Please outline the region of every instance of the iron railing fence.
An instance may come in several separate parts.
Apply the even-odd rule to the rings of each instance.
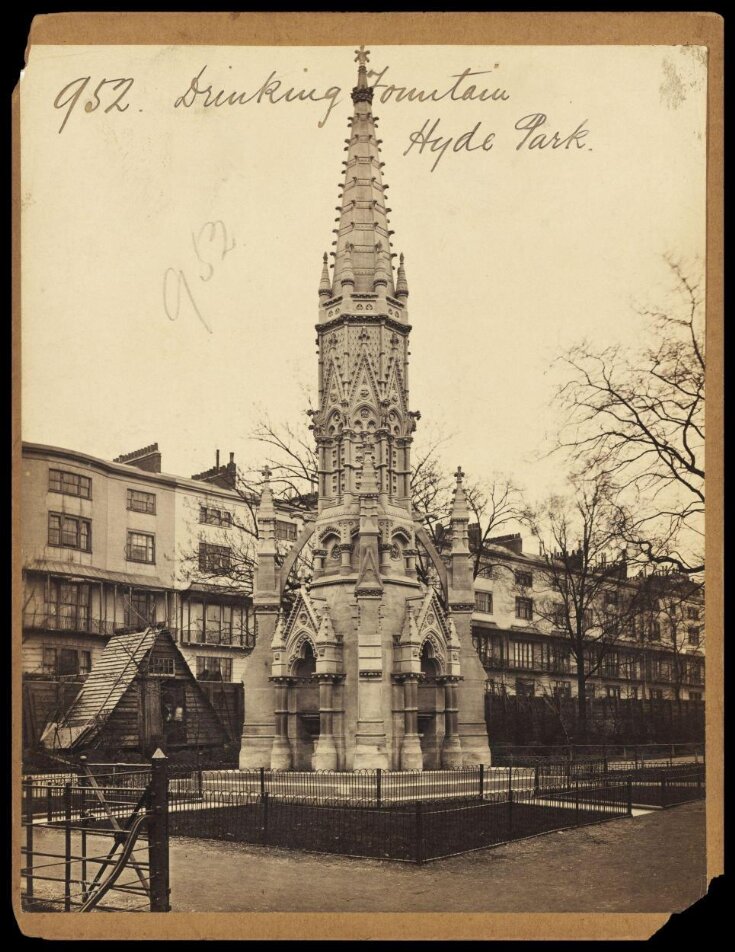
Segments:
[[[579,762],[607,761],[611,763],[615,761],[632,762],[636,764],[644,764],[651,761],[661,761],[672,764],[676,762],[691,762],[696,763],[705,761],[705,749],[703,744],[624,744],[588,745],[575,744],[547,746],[536,745],[524,746],[500,744],[491,744],[493,755],[493,763],[498,766],[533,766],[537,763],[566,761]]]
[[[631,813],[630,783],[622,781],[545,792],[532,789],[533,772],[510,773],[504,789],[484,793],[483,798],[425,799],[376,803],[375,798],[351,799],[328,797],[321,799],[274,795],[243,788],[204,788],[199,801],[182,799],[170,804],[169,825],[170,835],[237,841],[317,852],[420,862],[491,846],[545,832],[611,819]]]
[[[107,911],[169,911],[168,866],[168,782],[165,757],[153,757],[150,766],[121,770],[122,765],[85,765],[78,775],[60,786],[53,776],[40,779],[26,778],[23,782],[21,893],[23,908],[29,911],[87,912],[96,909]],[[113,785],[111,766],[115,767],[115,781]]]

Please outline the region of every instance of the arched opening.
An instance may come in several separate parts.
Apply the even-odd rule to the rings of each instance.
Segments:
[[[438,680],[441,674],[441,664],[436,655],[435,647],[431,640],[427,638],[422,647],[420,657],[421,678],[418,691],[418,730],[420,735],[424,769],[438,769],[441,764],[441,748],[444,731],[444,692],[442,683]]]
[[[292,669],[293,680],[291,690],[295,696],[295,717],[291,718],[293,731],[291,738],[295,769],[310,770],[315,742],[319,735],[319,702],[318,685],[313,676],[316,670],[316,657],[310,640],[304,640],[299,651],[299,657]]]

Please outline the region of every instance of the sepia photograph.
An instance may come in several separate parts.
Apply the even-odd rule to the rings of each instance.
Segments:
[[[188,936],[247,937],[251,913],[279,913],[290,938],[440,937],[467,913],[489,914],[467,938],[576,936],[578,916],[621,914],[596,937],[647,937],[705,895],[717,867],[722,746],[712,745],[722,711],[720,568],[709,497],[705,546],[705,378],[710,386],[706,445],[719,430],[721,380],[720,245],[712,184],[712,41],[721,57],[721,20],[707,13],[661,39],[594,28],[617,15],[588,14],[578,42],[561,36],[577,15],[528,15],[494,42],[505,15],[438,15],[364,14],[318,14],[83,14],[36,19],[15,97],[16,378],[14,702],[16,711],[15,912],[26,935]],[[366,914],[357,933],[344,914]]]

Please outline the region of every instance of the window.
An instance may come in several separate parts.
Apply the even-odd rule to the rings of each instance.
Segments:
[[[591,682],[587,682],[585,686],[585,695],[586,699],[594,699],[596,695],[596,685]]]
[[[80,650],[68,648],[58,648],[51,646],[42,646],[42,672],[52,677],[87,675],[91,670],[91,652],[87,650]]]
[[[571,654],[568,647],[557,645],[546,645],[546,656],[548,670],[557,673],[566,673],[570,670]]]
[[[620,700],[621,696],[621,687],[616,685],[614,686],[607,685],[605,689],[606,691],[606,697],[609,699]]]
[[[54,469],[49,469],[49,491],[88,499],[91,498],[91,478],[70,472]]]
[[[531,680],[516,679],[515,686],[515,692],[517,696],[526,697],[533,697],[535,694],[535,682]]]
[[[127,627],[155,625],[156,621],[156,597],[154,593],[141,590],[134,590],[130,595],[129,603],[126,612],[125,623]]]
[[[196,656],[196,673],[197,679],[201,680],[232,681],[232,658],[223,657]]]
[[[478,611],[485,613],[492,614],[493,612],[493,598],[492,593],[482,592],[475,592],[475,606]]]
[[[532,573],[524,571],[515,571],[515,582],[517,586],[528,588],[532,587],[533,581]]]
[[[47,606],[49,628],[64,631],[80,631],[85,632],[91,630],[91,621],[89,615],[89,585],[82,583],[68,583],[55,580],[51,580],[49,584],[49,600]]]
[[[252,635],[249,628],[249,615],[247,606],[204,602],[193,600],[184,603],[182,641],[188,643],[234,645],[244,647],[252,647]]]
[[[603,659],[603,672],[606,677],[618,677],[620,672],[620,660],[617,652],[609,652]]]
[[[688,628],[688,643],[693,646],[698,646],[700,642],[700,632],[699,627],[693,626]]]
[[[215,573],[229,570],[231,566],[231,547],[201,542],[199,545],[199,568],[201,572],[210,572]]]
[[[148,674],[155,675],[172,676],[175,674],[174,663],[174,658],[170,656],[165,656],[152,654],[149,661],[148,670]]]
[[[516,617],[520,619],[531,620],[533,619],[533,600],[528,598],[520,597],[516,597],[515,601],[516,605]]]
[[[552,692],[554,697],[561,698],[571,698],[571,685],[569,682],[561,681],[554,681],[552,684]]]
[[[604,595],[604,606],[614,607],[618,605],[618,593],[614,591],[606,591]]]
[[[700,616],[700,611],[698,607],[694,606],[695,607],[689,606],[687,609],[687,618],[690,620],[698,621]]]
[[[152,534],[133,531],[128,531],[127,538],[126,559],[130,561],[152,564],[155,564],[155,536]]]
[[[297,527],[294,523],[282,521],[277,521],[275,528],[275,536],[277,540],[290,541],[295,541],[297,537]]]
[[[132,511],[153,514],[156,512],[156,494],[127,488],[127,509]]]
[[[226,527],[232,526],[233,518],[231,512],[216,508],[200,506],[200,522],[212,525]]]
[[[638,686],[631,686],[628,690],[628,695],[630,699],[638,700]]]
[[[702,701],[702,691],[693,691],[689,690],[689,700]]]
[[[566,615],[566,611],[564,606],[553,606],[551,614],[551,618],[552,626],[556,629],[564,630],[567,628]]]
[[[48,544],[52,546],[76,549],[87,552],[91,552],[91,520],[54,513],[49,513],[48,532]]]
[[[661,626],[660,622],[656,621],[651,621],[649,629],[649,636],[651,641],[661,641]]]
[[[649,689],[649,695],[652,700],[659,700],[663,699],[663,689]]]
[[[530,669],[533,667],[533,642],[517,641],[513,643],[513,658],[515,666],[519,668]]]

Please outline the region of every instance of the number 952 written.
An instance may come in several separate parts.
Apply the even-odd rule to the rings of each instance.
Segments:
[[[54,107],[60,110],[67,109],[58,132],[62,132],[71,114],[88,86],[90,98],[84,103],[84,112],[92,113],[103,107],[103,113],[108,113],[113,110],[124,112],[129,108],[129,103],[121,103],[124,98],[130,90],[134,82],[133,78],[102,79],[92,93],[90,85],[91,76],[77,78],[66,85],[57,95],[54,101]]]

